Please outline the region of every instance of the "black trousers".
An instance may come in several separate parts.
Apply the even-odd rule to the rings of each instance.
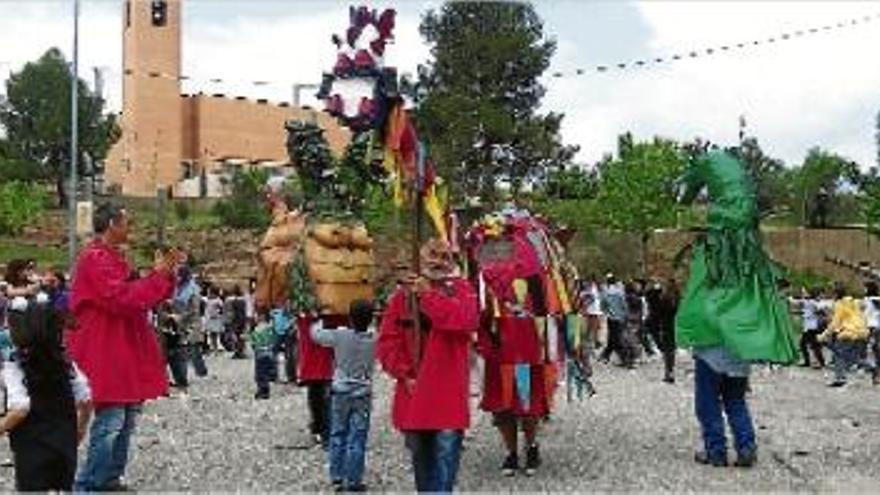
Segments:
[[[675,365],[675,357],[676,347],[674,326],[670,325],[655,325],[652,329],[651,334],[663,357],[665,374],[667,377],[672,375]]]
[[[35,492],[58,491],[68,492],[72,491],[77,462],[75,449],[70,449],[69,453],[62,453],[46,447],[34,441],[32,444],[13,451],[14,457],[16,492]]]
[[[293,383],[297,382],[298,346],[297,336],[295,331],[290,331],[286,337],[285,354],[285,372],[288,382]]]
[[[800,350],[804,360],[804,365],[810,366],[811,362],[810,352],[811,352],[820,366],[825,367],[825,361],[821,345],[818,340],[819,331],[804,331],[801,336],[800,341]]]
[[[320,435],[326,439],[329,435],[329,421],[330,381],[315,381],[306,383],[307,391],[307,400],[311,418],[310,427],[310,432],[314,435]]]
[[[629,366],[633,364],[635,356],[633,351],[630,347],[624,334],[626,331],[626,321],[612,320],[608,319],[608,342],[601,355],[601,359],[606,360],[610,359],[612,353],[616,353],[624,366]]]
[[[184,388],[188,387],[188,354],[185,346],[180,345],[168,348],[167,355],[167,359],[173,381],[175,386],[180,388]]]

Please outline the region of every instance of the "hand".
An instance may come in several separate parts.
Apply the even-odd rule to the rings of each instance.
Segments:
[[[79,446],[87,435],[88,429],[87,427],[79,427],[77,430],[77,446]]]
[[[431,289],[430,281],[423,277],[419,275],[415,274],[409,274],[405,280],[406,285],[410,286],[413,291],[417,293],[422,293],[426,292]]]
[[[414,378],[406,378],[402,380],[402,383],[405,390],[408,395],[412,395],[415,389],[416,381]]]
[[[187,257],[185,253],[175,248],[173,248],[163,253],[158,251],[156,254],[154,264],[154,270],[167,273],[175,273],[178,267],[186,261]]]

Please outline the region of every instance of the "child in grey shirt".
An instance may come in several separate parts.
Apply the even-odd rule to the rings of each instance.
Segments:
[[[347,491],[364,491],[363,477],[366,446],[370,423],[372,382],[375,354],[375,334],[370,331],[373,321],[373,305],[369,301],[357,300],[350,305],[349,319],[351,328],[324,329],[320,317],[311,327],[312,340],[319,345],[334,348],[335,369],[331,389],[331,416],[329,450],[330,478],[335,487]]]

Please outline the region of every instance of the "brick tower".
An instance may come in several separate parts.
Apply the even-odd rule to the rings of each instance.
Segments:
[[[181,179],[182,139],[182,112],[180,91],[181,57],[181,0],[124,0],[123,5],[123,108],[121,123],[123,132],[120,140],[111,151],[107,161],[107,178],[110,183],[121,185],[123,195],[140,196],[154,196],[158,187],[171,187]]]

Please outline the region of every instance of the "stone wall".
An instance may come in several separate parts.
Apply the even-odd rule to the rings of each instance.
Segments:
[[[859,229],[769,229],[764,231],[765,245],[773,258],[788,267],[803,272],[809,271],[822,276],[852,284],[858,283],[858,277],[851,271],[826,261],[826,257],[840,258],[847,261],[857,263],[865,261],[875,265],[880,264],[880,241]],[[677,252],[693,238],[691,233],[676,231],[661,231],[654,234],[650,247],[649,266],[660,275],[667,275],[673,273],[673,259]]]

